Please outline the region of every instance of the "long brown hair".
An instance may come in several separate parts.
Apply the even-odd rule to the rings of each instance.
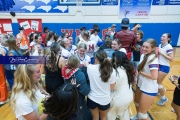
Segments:
[[[15,37],[11,35],[8,39],[7,44],[8,42],[9,51],[14,50],[15,50],[15,51],[20,57],[21,53],[20,55],[19,51],[20,50],[16,44],[16,38]]]
[[[156,52],[155,54],[156,48],[156,40],[151,38],[149,38],[144,42],[145,44],[145,42],[150,44],[153,49],[154,47],[154,50],[150,53],[146,55],[145,56],[143,60],[138,66],[138,72],[142,71],[142,70],[144,67],[147,61],[149,56],[153,54],[156,55],[148,62],[150,63],[154,61],[157,57]]]
[[[59,44],[55,42],[54,41],[51,45],[49,54],[47,55],[48,59],[47,57],[47,63],[46,67],[51,71],[53,72],[58,70],[57,61],[58,63],[57,58],[58,57],[56,57],[58,53],[59,55],[60,48]]]
[[[113,69],[112,65],[111,64],[111,63],[107,57],[107,53],[103,50],[98,50],[96,53],[96,57],[98,60],[100,64],[99,70],[101,75],[100,76],[103,82],[108,82],[109,79],[112,73]]]
[[[129,60],[124,52],[119,51],[115,51],[112,55],[112,62],[111,60],[114,69],[116,70],[117,75],[122,74],[118,72],[117,68],[122,66],[125,70],[127,75],[129,87],[130,87],[130,86],[134,81],[135,76],[134,71],[134,67],[130,60]]]

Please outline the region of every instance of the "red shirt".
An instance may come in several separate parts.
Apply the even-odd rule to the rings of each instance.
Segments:
[[[42,42],[45,46],[46,44],[46,33],[43,33],[42,36]]]
[[[114,39],[118,38],[120,41],[120,43],[123,45],[121,47],[126,49],[127,53],[130,52],[132,52],[134,49],[136,45],[137,40],[136,33],[135,35],[134,31],[130,30],[123,30],[116,32],[114,35]]]

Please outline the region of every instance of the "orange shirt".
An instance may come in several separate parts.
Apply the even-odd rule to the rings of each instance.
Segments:
[[[6,85],[6,80],[5,75],[4,68],[2,64],[0,64],[0,102],[3,102],[7,100],[8,98],[8,93]]]
[[[17,46],[18,46],[22,49],[28,49],[29,45],[28,39],[27,41],[25,34],[24,36],[24,33],[21,39],[20,38],[20,34],[21,33],[17,34]]]

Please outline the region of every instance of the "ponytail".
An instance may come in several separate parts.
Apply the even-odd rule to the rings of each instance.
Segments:
[[[52,71],[56,71],[57,70],[57,66],[56,63],[57,59],[55,51],[51,50],[50,54],[51,52],[50,61],[51,69]]]
[[[111,63],[107,58],[107,53],[103,50],[98,50],[96,54],[96,57],[99,61],[100,65],[99,69],[100,73],[100,76],[103,82],[108,82],[109,79],[112,73],[113,69]]]
[[[169,39],[168,42],[169,43],[171,43],[171,34],[169,33],[163,33],[166,34],[168,39]]]
[[[144,67],[149,57],[149,56],[153,54],[153,52],[147,55],[145,55],[143,60],[138,66],[138,72],[142,71],[142,70]],[[154,58],[150,60],[152,62],[155,58],[156,56]]]
[[[49,55],[47,60],[48,62],[48,64],[46,65],[49,70],[53,72],[58,70],[58,65],[57,67],[58,62],[57,64],[58,60],[57,62],[57,57],[56,57],[59,51],[60,51],[60,47],[59,44],[58,44],[55,42],[54,41],[51,45],[50,50],[50,55]]]
[[[149,38],[144,42],[151,44],[151,47],[155,49],[154,51],[153,51],[150,53],[146,55],[145,55],[143,60],[138,66],[138,72],[142,71],[142,70],[144,67],[150,55],[154,54],[155,56],[148,62],[150,63],[154,61],[157,57],[156,52],[155,53],[156,49],[155,50],[156,47],[156,40],[152,39],[153,38]]]

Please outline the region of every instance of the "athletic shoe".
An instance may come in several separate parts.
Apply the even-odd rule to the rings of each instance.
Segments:
[[[159,91],[157,94],[158,95],[160,95]],[[164,91],[166,91],[166,88],[164,88]]]
[[[162,106],[168,101],[168,98],[166,96],[165,99],[160,99],[157,103],[157,105]]]
[[[8,98],[6,101],[2,102],[0,102],[0,106],[1,106],[8,102],[9,100]]]

